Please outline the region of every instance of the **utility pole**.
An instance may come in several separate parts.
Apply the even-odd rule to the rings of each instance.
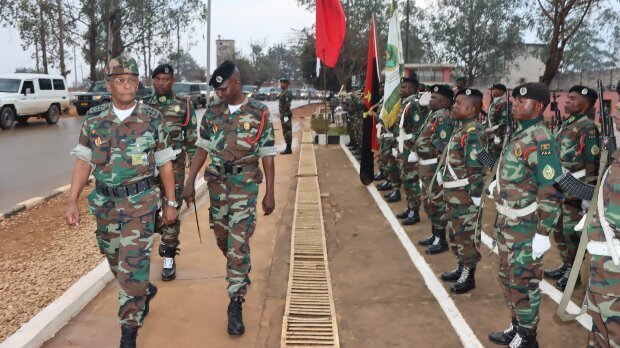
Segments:
[[[207,9],[207,41],[206,45],[207,55],[206,80],[207,84],[206,93],[206,103],[208,107],[210,100],[210,86],[208,83],[210,79],[211,69],[210,63],[211,45],[211,17],[212,19],[211,12],[211,0],[208,0]]]
[[[410,4],[409,0],[407,0],[406,3],[406,18],[405,39],[405,48],[404,63],[408,63],[409,51],[409,36],[410,24],[409,20],[410,16]]]
[[[77,68],[77,59],[75,46],[73,46],[74,71],[73,71],[75,78],[75,83],[74,87],[77,87],[78,85]]]

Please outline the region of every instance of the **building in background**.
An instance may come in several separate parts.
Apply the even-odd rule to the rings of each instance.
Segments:
[[[406,63],[404,66],[404,76],[408,77],[413,75],[417,76],[419,82],[428,85],[443,83],[454,85],[454,81],[453,72],[456,67],[454,64],[433,64],[411,63]]]
[[[218,35],[218,39],[216,41],[216,66],[218,66],[226,60],[230,60],[234,59],[235,49],[235,41],[233,40],[221,39],[221,36]]]

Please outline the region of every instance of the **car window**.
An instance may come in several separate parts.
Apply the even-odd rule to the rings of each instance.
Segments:
[[[190,85],[190,91],[192,92],[199,91],[199,89],[197,85]]]
[[[188,84],[173,84],[172,89],[175,93],[188,93],[190,90],[190,85]]]
[[[22,80],[16,79],[0,79],[0,92],[14,93],[18,92],[21,81]]]
[[[265,93],[270,92],[270,88],[268,87],[262,87],[259,89],[259,93]]]
[[[65,85],[63,80],[61,79],[53,79],[53,86],[54,90],[65,90]]]
[[[141,82],[139,82],[139,89],[144,89],[145,87],[143,83]]]
[[[207,89],[207,85],[205,84],[200,84],[199,86],[201,91],[206,91]]]
[[[38,79],[39,84],[39,88],[42,90],[52,90],[52,83],[50,79]]]
[[[89,92],[107,92],[107,90],[103,81],[99,81],[92,84],[89,90]]]
[[[34,93],[34,81],[24,81],[21,91],[22,94],[25,94],[28,89],[30,90],[30,93]]]

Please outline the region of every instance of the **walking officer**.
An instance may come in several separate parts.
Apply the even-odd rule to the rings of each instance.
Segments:
[[[292,154],[292,117],[291,104],[293,99],[293,95],[289,88],[289,78],[282,78],[279,80],[282,91],[279,97],[279,111],[282,130],[286,145],[286,149],[280,153],[284,155]]]

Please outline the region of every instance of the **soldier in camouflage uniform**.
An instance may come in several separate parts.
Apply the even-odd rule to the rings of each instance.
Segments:
[[[214,87],[221,102],[211,104],[206,110],[200,126],[198,148],[185,187],[183,197],[188,204],[195,199],[194,183],[198,172],[210,155],[211,161],[204,173],[208,186],[211,205],[210,216],[217,244],[227,259],[227,268],[228,294],[231,300],[228,309],[228,333],[232,335],[242,335],[245,330],[242,319],[242,304],[250,283],[249,272],[251,268],[250,249],[250,238],[255,230],[256,220],[256,208],[259,185],[263,180],[263,174],[258,165],[261,158],[266,180],[266,191],[262,204],[265,215],[271,214],[275,207],[274,194],[274,157],[276,153],[273,129],[268,108],[263,104],[253,99],[245,97],[241,91],[240,73],[231,61],[225,61],[215,70],[209,83]]]
[[[541,298],[539,283],[542,278],[542,256],[550,247],[549,235],[559,220],[562,195],[554,185],[555,180],[562,172],[559,156],[559,147],[553,135],[543,124],[543,113],[549,102],[550,96],[548,87],[538,83],[528,83],[516,87],[513,91],[514,98],[512,112],[519,125],[511,140],[503,150],[497,167],[496,181],[491,184],[490,190],[495,200],[497,210],[496,229],[499,254],[499,279],[507,304],[511,311],[512,323],[505,331],[493,332],[488,336],[492,342],[520,348],[529,347],[538,347],[536,332],[539,319],[539,309]]]
[[[580,179],[589,184],[595,185],[598,174],[598,167],[600,158],[599,135],[597,126],[586,116],[595,104],[598,97],[596,91],[584,86],[576,85],[570,89],[568,99],[565,106],[565,111],[568,116],[563,122],[556,134],[556,139],[560,147],[560,159],[564,169],[572,173],[575,178]],[[580,233],[574,230],[590,202],[584,201],[565,192],[564,199],[562,203],[562,214],[553,234],[554,240],[562,257],[562,264],[557,268],[544,271],[544,276],[557,279],[556,287],[563,290],[566,285],[580,240]]]
[[[453,121],[450,115],[450,110],[454,97],[452,89],[446,85],[433,85],[431,89],[431,95],[428,107],[431,110],[422,127],[419,135],[415,143],[415,152],[419,158],[419,173],[422,184],[422,200],[427,214],[432,223],[432,235],[417,242],[422,246],[427,246],[425,253],[430,255],[440,253],[448,250],[448,243],[446,239],[446,206],[443,200],[443,191],[441,179],[438,174],[437,180],[433,181],[439,159],[452,134],[453,128]],[[429,196],[429,189],[433,182],[431,194]]]
[[[293,95],[289,88],[289,82],[288,78],[282,78],[279,80],[282,91],[279,97],[279,111],[282,130],[286,145],[286,149],[280,153],[284,155],[292,154],[292,118],[291,103],[293,99]]]
[[[110,268],[121,288],[119,296],[120,306],[118,313],[122,331],[120,347],[136,347],[137,332],[149,310],[149,302],[158,289],[149,282],[150,255],[152,247],[156,211],[161,207],[160,190],[154,179],[156,167],[159,171],[167,202],[163,211],[163,223],[171,224],[178,218],[172,161],[175,157],[164,118],[160,112],[153,108],[135,101],[138,84],[138,66],[132,58],[121,56],[110,60],[107,69],[106,87],[111,93],[112,101],[90,109],[85,118],[76,148],[71,152],[77,159],[74,167],[69,202],[65,217],[69,225],[79,225],[79,211],[77,200],[88,179],[92,165],[97,188],[89,194],[89,212],[97,217],[96,237],[100,250],[107,258]]]
[[[593,202],[596,206],[596,213],[600,218],[593,219],[588,229],[588,250],[591,255],[589,285],[587,293],[588,314],[592,317],[592,328],[589,341],[589,347],[620,347],[620,266],[614,264],[608,249],[608,243],[603,228],[607,229],[608,234],[613,237],[615,243],[620,237],[620,150],[616,150],[612,155],[613,161],[605,172],[599,191],[599,198],[597,202]],[[620,102],[616,106],[616,114],[614,118],[616,142],[620,142]],[[616,90],[620,97],[620,80],[617,85]],[[616,253],[620,254],[620,248],[616,245]],[[606,224],[602,227],[601,220],[605,220]]]
[[[505,96],[507,89],[505,85],[501,84],[494,84],[491,88],[491,103],[489,107],[486,122],[488,140],[489,148],[489,152],[494,158],[498,158],[502,149],[504,137],[506,132],[508,107]]]
[[[175,196],[180,206],[176,209],[180,211],[185,178],[186,157],[193,158],[196,148],[195,144],[197,139],[197,127],[195,111],[189,99],[177,96],[171,89],[174,82],[174,70],[169,64],[162,64],[155,68],[151,74],[155,91],[154,96],[145,101],[146,104],[159,110],[165,118],[165,122],[169,132],[173,148],[178,155],[173,162],[175,181]],[[161,277],[165,282],[176,278],[176,268],[175,257],[178,253],[180,226],[180,219],[171,225],[164,225],[158,213],[156,217],[156,227],[155,232],[161,234],[161,242],[159,248],[159,255],[164,258]],[[156,181],[157,186],[161,184],[158,177]]]
[[[419,210],[420,206],[420,190],[418,168],[418,158],[413,149],[416,140],[424,123],[424,119],[419,111],[418,99],[417,98],[419,81],[412,77],[405,77],[401,83],[401,95],[403,108],[399,122],[395,127],[396,131],[399,135],[398,140],[394,143],[399,152],[402,143],[402,152],[400,156],[402,163],[401,178],[406,195],[407,203],[407,208],[396,216],[402,220],[402,225],[412,225],[418,223],[420,220]]]
[[[485,148],[484,143],[484,128],[478,119],[482,106],[483,93],[476,89],[466,88],[458,91],[452,111],[453,118],[459,122],[459,126],[453,132],[447,148],[447,156],[441,171],[443,180],[444,198],[447,208],[448,232],[452,249],[457,255],[457,266],[455,270],[441,274],[441,280],[453,282],[450,290],[457,294],[466,293],[475,287],[475,274],[476,266],[481,257],[476,245],[479,241],[475,233],[480,212],[481,199],[484,183],[484,168],[477,158],[477,152]]]

